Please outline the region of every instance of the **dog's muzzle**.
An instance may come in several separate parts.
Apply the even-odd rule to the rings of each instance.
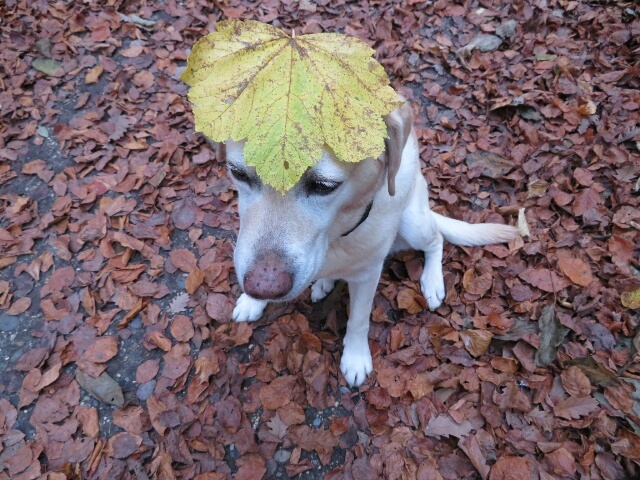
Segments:
[[[254,298],[264,300],[272,300],[281,298],[287,295],[291,290],[293,286],[293,275],[289,270],[284,260],[280,255],[271,252],[259,257],[244,276],[244,290],[247,295]]]

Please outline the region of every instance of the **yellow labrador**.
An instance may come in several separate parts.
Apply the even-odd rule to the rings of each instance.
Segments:
[[[386,141],[386,150],[379,158],[353,163],[339,162],[328,148],[315,167],[308,170],[293,188],[283,195],[260,181],[254,169],[244,163],[243,142],[228,141],[218,150],[226,156],[229,172],[237,188],[240,226],[234,258],[237,275],[244,292],[239,298],[233,312],[234,321],[255,321],[260,317],[268,302],[292,300],[312,283],[312,301],[319,301],[333,289],[336,278],[347,280],[350,294],[350,311],[340,368],[349,386],[360,386],[373,368],[368,341],[369,318],[384,259],[391,252],[409,248],[424,251],[425,265],[421,280],[422,291],[431,309],[438,309],[445,296],[442,268],[443,240],[458,245],[474,246],[508,241],[517,235],[517,228],[500,224],[470,224],[445,217],[430,211],[427,184],[420,170],[417,138],[412,126],[412,114],[409,104],[405,105],[385,117],[389,137]]]

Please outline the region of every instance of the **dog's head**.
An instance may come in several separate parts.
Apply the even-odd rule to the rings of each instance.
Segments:
[[[398,171],[404,147],[412,127],[412,116],[410,106],[407,104],[385,117],[389,138],[385,140],[386,150],[378,159],[368,159],[355,163],[340,162],[330,150],[325,147],[322,157],[314,167],[307,170],[297,184],[283,195],[260,180],[253,167],[248,167],[244,160],[244,142],[227,141],[224,145],[218,143],[218,159],[226,158],[229,173],[237,188],[240,228],[234,255],[237,277],[244,291],[251,297],[268,300],[289,300],[299,295],[315,278],[322,266],[330,243],[356,226],[376,193],[383,187],[384,179],[388,179],[388,191],[391,196],[395,193],[395,176]]]

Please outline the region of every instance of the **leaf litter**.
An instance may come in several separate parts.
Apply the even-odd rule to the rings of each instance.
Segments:
[[[0,370],[0,478],[285,478],[303,473],[309,478],[469,479],[630,478],[639,475],[640,431],[638,329],[640,99],[638,67],[640,14],[636,3],[538,2],[302,2],[220,3],[167,1],[162,3],[8,2],[2,6],[0,61],[9,74],[0,79]],[[428,311],[420,294],[421,257],[401,252],[388,260],[373,306],[370,339],[375,372],[358,391],[349,390],[338,372],[348,297],[340,290],[315,308],[305,295],[293,304],[272,306],[258,324],[231,324],[231,308],[239,293],[232,262],[233,240],[238,228],[237,203],[224,167],[195,130],[186,85],[177,81],[196,40],[227,19],[254,19],[300,34],[342,32],[372,45],[396,89],[413,104],[422,162],[436,212],[471,221],[509,221],[530,233],[524,241],[482,248],[445,248],[447,299],[437,312]]]

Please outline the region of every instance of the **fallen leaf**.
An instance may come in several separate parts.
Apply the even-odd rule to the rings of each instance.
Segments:
[[[411,289],[406,288],[399,291],[397,297],[398,307],[406,310],[408,314],[414,315],[418,313],[426,308],[426,301],[423,296]]]
[[[544,268],[530,268],[519,274],[520,278],[530,284],[548,293],[557,293],[571,284],[564,278],[560,276],[555,272]]]
[[[82,354],[81,358],[84,360],[97,363],[103,363],[114,357],[118,351],[118,337],[113,335],[111,336],[100,337]]]
[[[31,299],[27,297],[23,297],[18,299],[11,304],[10,308],[6,310],[6,315],[18,315],[23,313],[28,310],[31,304]]]
[[[476,358],[487,352],[494,334],[486,330],[467,330],[460,332],[460,336],[467,351]]]
[[[581,397],[571,396],[566,399],[560,400],[553,408],[553,410],[555,415],[568,420],[576,419],[588,415],[598,409],[599,405],[597,400],[591,397]]]
[[[187,307],[190,296],[186,293],[181,293],[174,298],[171,302],[169,306],[169,313],[176,314],[184,311]]]
[[[498,459],[491,469],[490,480],[530,480],[532,474],[530,461],[528,459],[519,457],[505,455]]]
[[[114,380],[105,372],[96,378],[90,376],[79,370],[76,373],[76,379],[78,383],[84,389],[92,396],[101,402],[120,407],[124,406],[124,398],[122,390],[119,384]]]
[[[90,84],[97,83],[101,74],[103,73],[104,69],[102,65],[96,65],[96,66],[89,70],[86,75],[85,78],[85,82],[86,84]]]
[[[587,286],[595,279],[591,274],[591,271],[588,265],[578,258],[566,257],[558,259],[558,265],[560,269],[573,282],[578,285]]]
[[[199,288],[203,281],[205,277],[204,271],[199,268],[196,265],[189,274],[186,279],[186,289],[187,293],[192,294]]]
[[[576,366],[570,366],[563,370],[561,374],[562,382],[565,389],[570,395],[578,397],[585,397],[591,394],[591,384],[588,378],[580,368]]]
[[[557,348],[561,343],[568,331],[561,325],[556,316],[554,305],[547,305],[542,311],[538,320],[540,343],[534,359],[537,366],[545,366],[549,365],[555,360],[557,353]]]
[[[441,437],[442,436],[453,436],[460,438],[467,436],[474,428],[469,420],[465,420],[460,424],[456,422],[448,415],[444,414],[442,415],[432,416],[429,421],[424,431],[427,436]]]
[[[44,73],[49,76],[57,77],[61,77],[65,74],[64,70],[62,66],[58,61],[50,59],[45,59],[37,58],[32,61],[32,65],[35,69]]]
[[[514,166],[513,162],[498,154],[486,151],[476,151],[467,155],[466,159],[466,163],[469,169],[478,170],[480,174],[490,178],[498,179],[502,177],[515,167]]]
[[[640,289],[630,292],[626,292],[622,293],[620,298],[623,306],[630,309],[640,309]]]

